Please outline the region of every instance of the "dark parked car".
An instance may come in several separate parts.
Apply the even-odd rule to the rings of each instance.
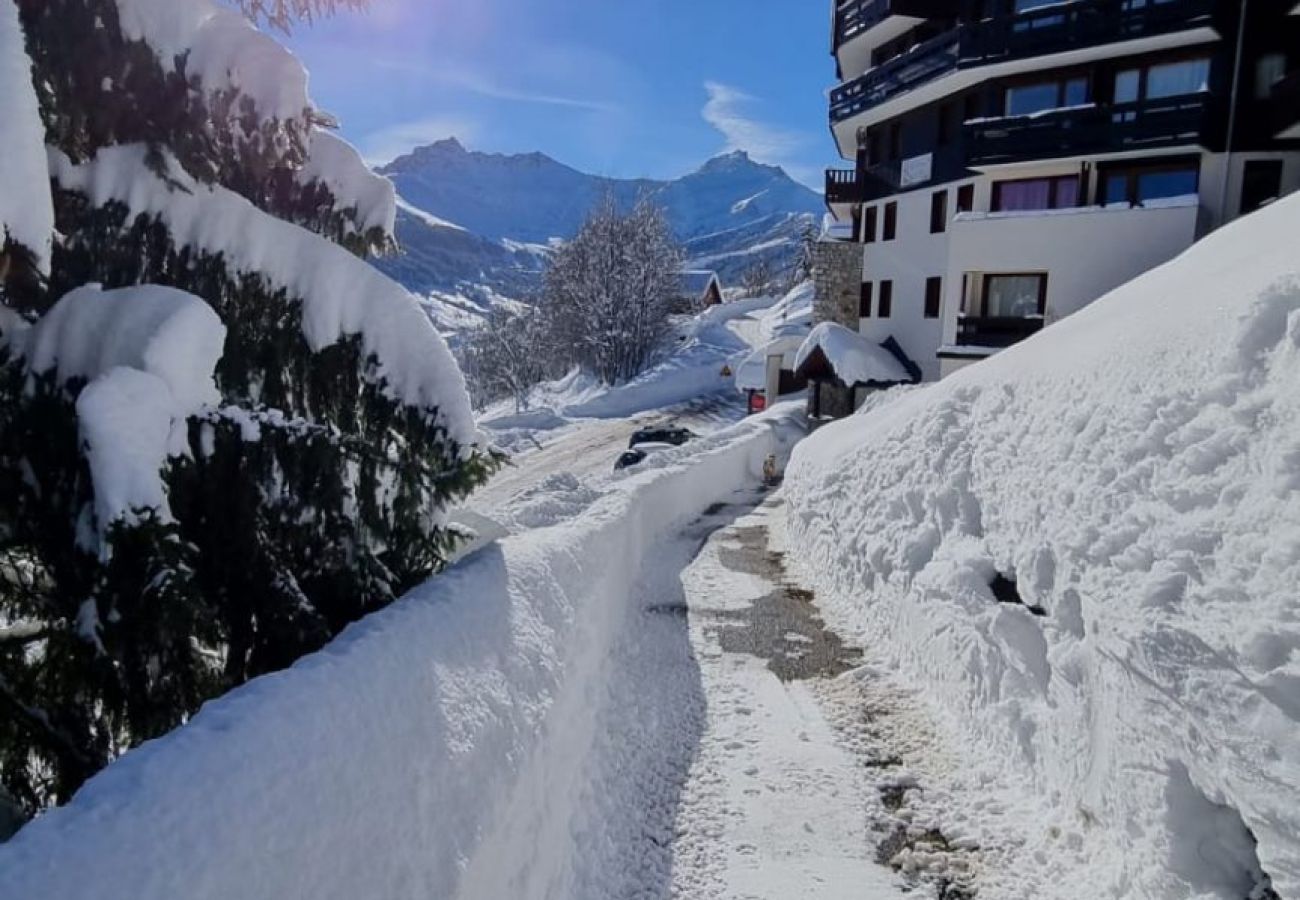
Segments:
[[[643,450],[629,450],[622,453],[616,461],[614,468],[616,472],[639,464],[649,455]]]
[[[653,443],[668,444],[674,446],[680,446],[695,438],[695,434],[688,429],[674,426],[655,426],[637,430],[632,436],[629,442],[629,450],[643,444]]]

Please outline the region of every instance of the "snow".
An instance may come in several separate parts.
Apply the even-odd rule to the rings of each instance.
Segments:
[[[418,208],[399,196],[396,196],[396,203],[398,208],[410,214],[432,228],[445,228],[460,231],[466,231],[462,227],[433,215]],[[516,248],[507,246],[507,250]]]
[[[0,248],[6,236],[31,251],[42,271],[48,272],[54,227],[53,208],[45,152],[45,134],[33,85],[31,63],[26,51],[23,33],[14,0],[0,0],[0,122],[4,123],[0,130]]]
[[[714,535],[680,577],[689,611],[690,648],[699,668],[699,688],[708,711],[676,818],[671,896],[685,898],[742,897],[751,900],[885,900],[919,895],[905,893],[889,870],[875,861],[879,836],[872,833],[865,813],[875,798],[862,761],[842,742],[813,681],[781,681],[757,654],[732,648],[722,637],[724,626],[734,629],[753,615],[764,597],[781,588],[765,575],[732,570],[726,559],[742,546],[741,535],[763,528],[773,513],[767,505]],[[781,636],[787,657],[814,642],[803,633],[793,632]],[[669,677],[662,666],[654,677]]]
[[[833,322],[823,322],[815,326],[796,354],[795,369],[801,369],[817,349],[823,353],[840,381],[849,386],[871,384],[887,385],[913,382],[913,378],[894,355],[857,332]]]
[[[751,390],[762,391],[766,390],[768,358],[772,356],[779,356],[783,358],[782,367],[791,370],[795,368],[794,360],[806,339],[796,334],[774,339],[753,351],[736,369],[735,382],[737,389],[743,391]]]
[[[822,429],[799,448],[787,473],[791,558],[834,622],[860,638],[878,667],[917,684],[963,749],[962,764],[947,771],[938,815],[985,851],[983,895],[1088,898],[1244,897],[1270,877],[1277,896],[1300,896],[1300,637],[1295,592],[1300,572],[1300,265],[1293,238],[1300,226],[1300,197],[1280,201],[1206,238],[1186,254],[1009,350],[929,387],[883,392],[859,415]],[[1027,606],[996,602],[989,587],[998,573],[1013,580]]]
[[[289,51],[268,35],[261,32],[238,11],[223,8],[209,0],[117,0],[119,22],[127,39],[145,41],[154,51],[165,68],[178,69],[182,61],[187,74],[196,77],[209,94],[233,88],[252,99],[260,118],[287,122],[303,118],[314,107],[308,95],[308,76],[302,65]]]
[[[95,284],[71,291],[20,338],[28,370],[39,373],[54,371],[61,382],[84,378],[88,383],[77,398],[76,409],[95,490],[96,516],[101,534],[114,522],[144,510],[156,511],[165,522],[171,519],[161,474],[169,455],[184,451],[183,428],[188,417],[221,400],[213,378],[227,333],[216,313],[201,298],[166,287],[144,286],[104,292]]]
[[[566,417],[624,418],[642,411],[670,406],[732,389],[732,377],[724,372],[724,367],[733,369],[751,349],[733,326],[772,305],[772,298],[753,298],[714,306],[688,321],[678,332],[676,345],[661,362],[627,383],[609,388],[596,387],[578,377],[571,382],[569,393],[541,401],[555,403],[559,412]]]
[[[69,804],[38,819],[0,849],[0,896],[48,900],[149,900],[184,896],[192,900],[390,897],[602,899],[663,883],[670,875],[662,832],[678,770],[653,767],[662,749],[689,753],[690,712],[647,687],[644,676],[660,659],[690,662],[684,644],[650,643],[646,632],[670,628],[674,617],[650,611],[681,588],[673,561],[690,559],[699,541],[682,534],[707,506],[757,485],[768,453],[785,457],[799,433],[786,408],[696,443],[687,455],[666,455],[610,488],[577,517],[493,543],[391,607],[353,626],[323,651],[209,704],[183,728],[127,754],[89,782]],[[626,741],[605,725],[631,716],[637,731]],[[639,651],[641,667],[632,668],[623,653]],[[664,676],[683,679],[691,669],[682,665]]]
[[[467,448],[477,438],[462,375],[447,346],[413,296],[364,261],[322,237],[265,214],[239,195],[220,187],[197,183],[168,156],[169,178],[180,187],[174,188],[148,170],[144,163],[146,150],[141,144],[103,148],[92,161],[77,166],[57,150],[50,150],[50,166],[56,180],[66,189],[84,192],[97,207],[114,200],[127,206],[133,215],[147,214],[161,217],[177,244],[223,256],[233,271],[259,275],[303,302],[302,329],[309,346],[316,352],[352,335],[360,335],[365,353],[378,361],[372,376],[392,400],[436,413],[452,439]]]
[[[335,198],[335,209],[342,210],[356,207],[358,224],[362,232],[377,228],[391,236],[395,229],[397,205],[396,194],[392,182],[367,167],[353,147],[337,135],[319,128],[312,130],[306,163],[298,174],[298,180],[303,183],[318,181],[327,186]]]

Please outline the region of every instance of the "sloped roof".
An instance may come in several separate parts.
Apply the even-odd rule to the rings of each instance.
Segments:
[[[687,270],[679,273],[679,281],[681,293],[685,296],[703,296],[709,288],[711,283],[717,282],[719,290],[721,290],[721,283],[715,271],[707,270]]]
[[[824,360],[837,379],[848,386],[884,386],[913,383],[916,379],[895,354],[854,331],[833,322],[823,322],[816,326],[801,346],[795,360],[796,373],[814,378],[819,361]]]

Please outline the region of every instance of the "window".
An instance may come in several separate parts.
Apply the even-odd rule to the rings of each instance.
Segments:
[[[1125,70],[1116,74],[1114,97],[1115,103],[1131,103],[1146,99],[1157,99],[1194,94],[1208,90],[1210,59],[1200,58]]]
[[[996,182],[993,187],[992,211],[1021,211],[1072,208],[1079,205],[1080,193],[1080,179],[1078,175],[1070,175],[1047,178],[1027,179]]]
[[[902,145],[901,122],[896,121],[890,124],[889,135],[889,154],[888,159],[892,160],[901,158],[902,154]]]
[[[893,282],[890,280],[883,280],[880,284],[880,290],[878,308],[878,317],[882,319],[887,319],[891,317],[892,311],[892,302]]]
[[[1208,84],[1210,64],[1207,58],[1152,66],[1146,70],[1146,99],[1155,99],[1192,94],[1208,90]]]
[[[859,318],[870,318],[872,314],[873,282],[863,282],[860,289],[859,308]]]
[[[986,276],[984,280],[984,316],[994,318],[1022,318],[1042,315],[1045,308],[1046,290],[1046,274],[1006,274]]]
[[[950,102],[942,105],[939,110],[937,141],[939,146],[946,146],[950,144],[957,126],[958,111],[955,103]]]
[[[958,188],[957,195],[956,208],[958,213],[974,211],[974,191],[975,189],[973,184],[967,184]]]
[[[869,132],[868,139],[868,151],[869,159],[872,164],[877,164],[883,161],[882,137],[880,129],[875,129]]]
[[[1286,55],[1279,53],[1270,53],[1259,57],[1256,68],[1256,77],[1255,96],[1259,99],[1265,99],[1271,96],[1273,87],[1286,76]]]
[[[1006,88],[1004,111],[1006,116],[1023,116],[1060,108],[1082,105],[1088,101],[1088,80],[1082,76],[1060,81],[1040,82]]]
[[[1105,172],[1102,184],[1102,200],[1105,205],[1125,204],[1132,206],[1155,200],[1194,195],[1198,192],[1199,178],[1199,166],[1194,162],[1188,162],[1109,170]]]
[[[932,319],[940,317],[942,292],[942,279],[936,276],[928,278],[926,282],[924,314],[925,318]]]
[[[1239,215],[1245,215],[1251,213],[1280,196],[1283,164],[1281,160],[1251,160],[1245,162]]]
[[[891,201],[885,205],[883,229],[882,240],[889,241],[896,239],[897,229],[897,202]]]
[[[982,113],[983,106],[980,95],[976,93],[967,94],[963,102],[963,121],[970,121],[979,118]]]
[[[864,213],[862,239],[864,243],[875,243],[877,230],[878,208],[874,206],[866,208]]]
[[[947,190],[934,192],[931,199],[930,232],[933,234],[945,232],[947,223]]]

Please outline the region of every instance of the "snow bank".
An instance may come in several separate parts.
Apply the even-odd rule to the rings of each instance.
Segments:
[[[573,520],[490,546],[388,609],[352,627],[324,651],[209,704],[185,727],[126,755],[88,783],[68,806],[45,815],[0,848],[0,896],[42,900],[230,900],[430,897],[499,900],[504,897],[600,898],[623,895],[599,878],[623,878],[629,870],[592,872],[583,866],[585,841],[604,854],[611,835],[585,832],[607,792],[592,777],[634,777],[618,760],[594,759],[596,752],[636,754],[635,745],[599,743],[597,721],[611,705],[637,701],[609,693],[617,640],[640,622],[628,600],[644,571],[653,571],[656,544],[675,535],[709,505],[757,482],[767,453],[786,454],[799,431],[776,411],[697,444],[697,452],[625,480]]]
[[[289,51],[234,10],[222,8],[209,0],[117,0],[119,19],[124,36],[147,43],[155,51],[165,69],[177,70],[183,63],[186,73],[197,78],[207,92],[212,93],[233,88],[252,99],[261,118],[285,121],[302,118],[314,107],[308,95],[308,76],[303,66]]]
[[[5,234],[34,253],[42,271],[48,271],[54,223],[45,148],[45,134],[32,81],[31,62],[26,52],[25,41],[14,0],[0,0],[0,124],[0,222],[0,246],[4,243]]]
[[[805,340],[795,357],[794,369],[799,370],[818,349],[822,352],[840,380],[850,386],[858,385],[911,383],[915,380],[894,355],[857,332],[832,322],[822,322],[815,327]]]
[[[562,407],[561,413],[567,417],[624,418],[647,410],[663,408],[732,389],[734,380],[723,369],[733,369],[750,348],[729,325],[772,304],[771,298],[755,298],[714,306],[692,318],[679,335],[680,341],[661,362],[627,383],[602,390],[594,396],[583,397]]]
[[[787,478],[796,561],[833,613],[946,711],[969,755],[953,779],[980,803],[947,802],[947,825],[987,849],[1023,834],[990,896],[1097,898],[1247,897],[1267,872],[1279,896],[1300,896],[1300,406],[1300,254],[1300,197],[1284,200],[1213,235],[1183,255],[1030,340],[930,388],[885,394],[870,412],[821,430],[797,451]],[[996,602],[990,586],[998,573],[1014,581],[1025,606]]]
[[[234,192],[195,181],[169,156],[169,174],[179,190],[156,176],[144,164],[146,150],[142,144],[104,148],[88,163],[78,166],[57,150],[50,150],[50,168],[61,187],[85,193],[97,207],[118,200],[136,214],[160,216],[177,244],[224,255],[231,270],[259,275],[303,302],[302,327],[309,346],[318,351],[354,334],[361,336],[364,351],[378,360],[375,375],[391,398],[407,405],[437,411],[452,438],[466,447],[473,443],[476,435],[462,374],[447,346],[413,296],[364,261],[322,237],[268,215]]]
[[[110,524],[139,510],[155,510],[165,521],[170,518],[161,474],[170,452],[183,452],[185,419],[221,399],[213,378],[227,334],[217,314],[201,298],[166,287],[144,286],[106,292],[93,284],[70,292],[20,338],[28,369],[41,374],[53,370],[61,382],[84,378],[88,383],[75,404],[95,489],[96,519],[102,533]]]

